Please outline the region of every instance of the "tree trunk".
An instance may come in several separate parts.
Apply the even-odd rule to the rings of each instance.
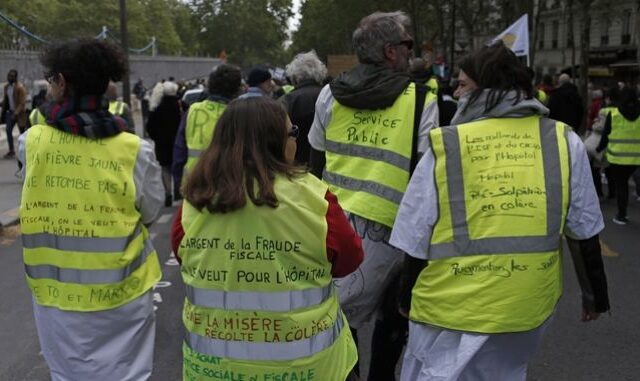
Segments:
[[[636,10],[635,19],[634,36],[636,48],[636,58],[638,65],[638,69],[640,72],[640,0],[636,0]]]
[[[580,72],[579,93],[582,98],[585,111],[588,110],[588,75],[589,63],[590,41],[590,33],[591,23],[590,6],[593,0],[582,0],[580,6],[582,15],[581,34],[581,44],[580,49],[581,53],[580,66]],[[582,132],[582,126],[579,127],[579,132]]]
[[[574,31],[575,27],[573,11],[573,0],[568,0],[569,16],[569,35],[571,42],[571,74],[572,78],[576,78],[575,68],[576,64],[576,48],[575,35]]]
[[[541,7],[541,2],[545,0],[533,0],[531,3],[532,19],[533,23],[532,27],[533,31],[532,39],[532,43],[530,46],[530,65],[533,69],[535,66],[535,58],[537,47],[537,39],[539,34],[539,30]]]

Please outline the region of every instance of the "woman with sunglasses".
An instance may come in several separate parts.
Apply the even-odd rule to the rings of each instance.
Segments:
[[[298,129],[292,125],[283,106],[274,100],[260,97],[232,100],[217,123],[213,139],[188,177],[183,192],[185,199],[172,228],[172,245],[175,253],[181,258],[182,274],[186,287],[183,321],[187,331],[183,347],[184,360],[183,375],[185,380],[206,380],[222,375],[233,375],[234,379],[298,379],[345,380],[358,359],[356,349],[332,283],[332,277],[346,276],[357,268],[363,257],[360,239],[351,228],[334,195],[327,191],[327,186],[304,169],[293,165]]]
[[[41,58],[50,87],[51,100],[41,105],[39,110],[46,120],[33,125],[19,140],[19,159],[24,165],[22,173],[25,178],[21,203],[21,220],[23,253],[27,282],[32,292],[35,320],[43,356],[49,366],[52,380],[145,380],[151,376],[155,333],[155,320],[151,288],[161,277],[159,262],[146,228],[157,216],[162,204],[163,190],[158,166],[151,145],[127,131],[126,121],[108,112],[108,103],[103,96],[110,80],[117,81],[127,74],[123,52],[115,45],[92,39],[86,39],[50,46]]]

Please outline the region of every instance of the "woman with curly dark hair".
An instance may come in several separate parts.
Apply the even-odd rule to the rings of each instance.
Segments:
[[[19,140],[19,159],[24,165],[22,172],[25,178],[21,203],[21,218],[23,253],[27,282],[32,292],[35,320],[42,352],[50,370],[52,380],[145,380],[151,375],[155,332],[155,321],[151,289],[161,277],[160,266],[146,227],[155,219],[161,207],[163,192],[159,170],[151,145],[132,134],[125,133],[127,126],[124,120],[110,113],[104,94],[110,80],[119,81],[126,73],[125,57],[119,48],[103,41],[84,39],[49,47],[41,58],[51,90],[52,100],[38,107],[46,121],[31,127]]]
[[[349,224],[334,195],[329,192],[327,186],[304,169],[293,164],[298,128],[292,125],[283,106],[263,96],[232,101],[218,120],[212,141],[188,176],[184,191],[185,202],[178,212],[172,233],[173,250],[182,260],[182,274],[186,287],[183,321],[187,330],[183,347],[184,360],[183,375],[184,380],[210,380],[210,374],[235,374],[237,379],[292,379],[345,380],[357,360],[356,348],[332,283],[332,277],[346,276],[357,268],[363,257],[361,241]]]

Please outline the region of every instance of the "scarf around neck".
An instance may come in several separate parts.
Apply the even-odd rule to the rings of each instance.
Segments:
[[[43,104],[39,107],[39,110],[45,118],[48,125],[65,132],[86,137],[90,139],[99,139],[114,136],[122,132],[127,130],[127,125],[124,119],[114,115],[108,111],[108,102],[106,98],[95,96],[84,96],[77,98],[66,98],[59,102],[50,101]]]
[[[532,99],[523,99],[521,94],[520,100],[516,102],[517,95],[516,91],[509,91],[499,103],[490,110],[485,110],[488,95],[491,89],[484,89],[474,102],[469,104],[471,97],[471,93],[467,94],[460,98],[457,110],[450,124],[455,125],[466,123],[479,119],[494,118],[521,117],[536,115],[544,116],[548,115],[549,111],[544,105],[534,98]]]

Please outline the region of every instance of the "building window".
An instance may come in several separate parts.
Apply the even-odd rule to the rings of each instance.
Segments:
[[[559,21],[555,20],[552,24],[552,49],[557,49],[558,47],[559,26]]]
[[[630,9],[625,9],[623,13],[622,20],[622,29],[621,44],[625,45],[630,44],[631,40],[630,25],[631,27],[631,15],[632,13]]]
[[[607,46],[609,43],[609,20],[607,19],[602,19],[601,22],[601,30],[600,32],[601,36],[600,40],[601,44],[601,46]]]
[[[544,23],[540,23],[539,26],[539,34],[538,38],[539,42],[539,49],[544,49],[545,41],[545,25]]]

